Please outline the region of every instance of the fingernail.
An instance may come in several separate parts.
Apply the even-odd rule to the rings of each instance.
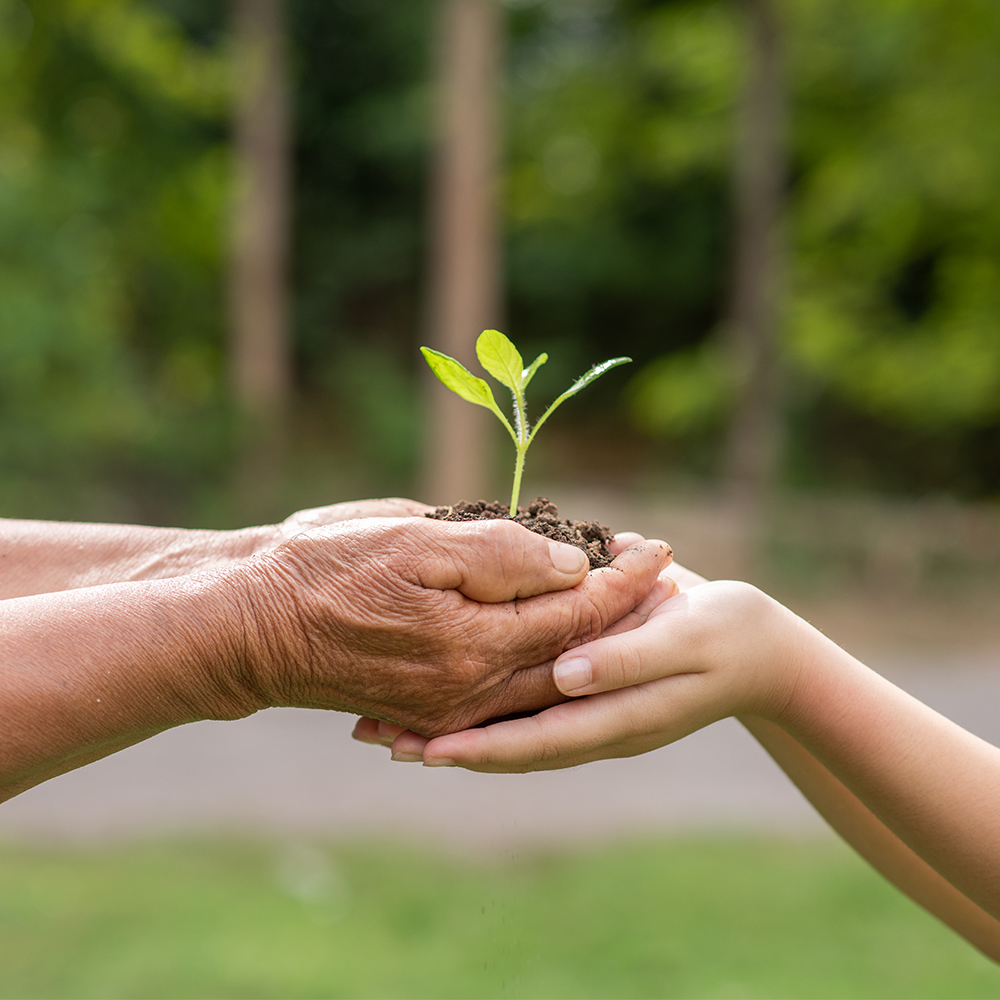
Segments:
[[[569,574],[578,573],[589,561],[585,553],[575,546],[559,542],[549,542],[550,557],[554,567],[561,572]]]
[[[423,759],[421,754],[410,753],[406,752],[394,752],[391,756],[392,761],[405,762],[419,762]]]
[[[431,757],[424,760],[424,766],[431,767],[446,767],[457,766],[455,761],[452,759],[444,757]]]
[[[554,667],[554,680],[561,693],[570,694],[591,684],[593,672],[591,662],[586,657],[572,657],[557,661]]]

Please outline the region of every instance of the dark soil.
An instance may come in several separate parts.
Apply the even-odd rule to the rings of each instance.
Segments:
[[[608,527],[597,522],[559,519],[556,505],[546,498],[538,497],[529,504],[527,508],[519,506],[516,521],[530,530],[554,540],[575,545],[587,554],[592,569],[610,566],[613,557],[607,547],[614,535]],[[487,519],[505,519],[509,517],[509,505],[493,502],[479,501],[472,503],[462,501],[452,506],[437,507],[435,511],[424,515],[430,518],[452,521],[467,521]]]

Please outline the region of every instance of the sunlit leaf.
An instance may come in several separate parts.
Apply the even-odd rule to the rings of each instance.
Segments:
[[[516,393],[521,392],[523,387],[523,360],[517,349],[505,335],[496,330],[484,330],[478,339],[476,346],[477,356],[484,369],[501,383]]]
[[[421,351],[432,371],[443,384],[467,401],[493,410],[497,408],[491,389],[485,381],[473,375],[459,362],[449,356],[426,347],[421,347]]]

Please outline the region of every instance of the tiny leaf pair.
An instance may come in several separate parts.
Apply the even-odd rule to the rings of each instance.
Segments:
[[[495,330],[485,330],[477,340],[476,351],[482,368],[511,391],[513,398],[513,426],[498,406],[488,383],[472,374],[454,358],[426,347],[421,350],[429,366],[442,383],[467,401],[491,410],[501,422],[513,440],[516,450],[516,459],[509,516],[516,517],[524,463],[527,451],[537,432],[558,406],[613,367],[630,362],[631,358],[623,357],[611,359],[593,367],[552,403],[533,427],[529,426],[526,402],[527,387],[538,370],[548,359],[547,353],[540,354],[526,369],[519,351],[506,336]]]

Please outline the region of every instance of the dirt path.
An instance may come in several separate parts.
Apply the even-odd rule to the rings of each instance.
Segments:
[[[735,721],[728,720],[657,752],[628,760],[603,762],[567,771],[522,775],[477,775],[450,769],[432,770],[389,761],[386,751],[350,741],[351,717],[329,713],[284,709],[268,711],[237,723],[201,723],[180,728],[33,789],[0,807],[0,836],[92,840],[140,834],[218,830],[298,835],[358,835],[415,838],[430,843],[441,841],[497,852],[528,842],[594,838],[651,831],[722,827],[809,833],[824,827],[769,759]],[[985,738],[1000,743],[1000,658],[986,656],[948,660],[885,659],[875,665],[899,684]]]

